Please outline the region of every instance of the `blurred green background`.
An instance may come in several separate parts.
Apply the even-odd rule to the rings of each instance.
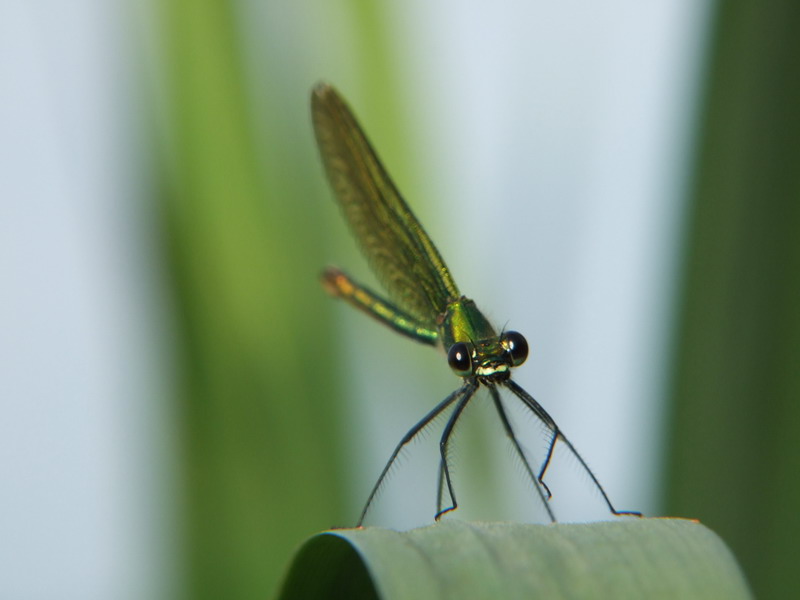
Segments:
[[[341,89],[466,292],[497,322],[525,332],[535,352],[518,379],[549,408],[622,509],[701,519],[732,547],[760,598],[783,597],[800,583],[791,563],[800,538],[800,281],[800,154],[797,9],[792,3],[658,3],[646,8],[619,1],[600,8],[502,2],[492,9],[437,2],[167,0],[147,6],[89,1],[49,10],[3,7],[5,78],[16,82],[3,105],[5,214],[0,224],[9,282],[2,307],[8,415],[0,432],[0,475],[12,484],[0,503],[0,560],[14,575],[0,582],[1,597],[117,597],[260,598],[273,594],[295,546],[320,529],[353,524],[375,476],[400,434],[456,384],[439,355],[388,333],[322,294],[316,275],[325,264],[338,263],[360,277],[366,272],[325,184],[313,142],[308,105],[312,84],[323,78]],[[505,494],[509,475],[497,474],[489,429],[465,425],[473,449],[463,448],[464,498],[478,497],[503,509],[489,518],[520,518],[525,491]],[[554,476],[566,520],[591,518],[578,510],[592,491]],[[422,512],[399,522],[405,527],[431,519],[434,479],[419,482]],[[385,494],[375,522],[400,514],[416,496]]]

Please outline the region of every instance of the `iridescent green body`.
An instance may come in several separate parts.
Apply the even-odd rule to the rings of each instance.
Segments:
[[[465,297],[459,299],[449,304],[443,318],[440,333],[444,348],[448,348],[457,342],[475,342],[498,338],[497,333],[472,300]]]
[[[467,343],[473,346],[472,357],[477,366],[477,375],[485,377],[508,372],[508,365],[505,357],[507,350],[495,330],[471,299],[462,296],[447,305],[444,313],[437,320],[436,328],[431,328],[429,324],[421,324],[412,317],[368,289],[358,284],[337,268],[330,267],[323,272],[323,283],[326,290],[330,293],[345,300],[353,306],[398,332],[423,343],[439,346],[445,352],[457,342]]]
[[[451,370],[464,379],[462,385],[435,407],[401,439],[372,490],[359,520],[360,526],[391,466],[404,446],[441,413],[454,406],[440,439],[441,456],[436,519],[458,506],[448,468],[447,449],[454,427],[467,404],[481,385],[487,388],[507,435],[530,477],[550,519],[556,521],[549,504],[550,493],[543,479],[557,440],[562,440],[582,464],[614,514],[624,514],[615,510],[592,472],[541,405],[510,378],[511,369],[523,363],[528,355],[527,343],[521,334],[511,331],[497,332],[473,302],[461,294],[438,251],[399,193],[351,112],[337,92],[328,84],[319,84],[312,92],[312,117],[317,141],[329,181],[347,222],[375,274],[388,293],[389,300],[357,283],[339,269],[330,267],[322,273],[325,290],[399,333],[423,343],[440,347],[446,353]],[[540,419],[551,434],[546,456],[536,475],[515,436],[498,391],[499,386],[506,388]],[[445,485],[453,506],[442,509]]]

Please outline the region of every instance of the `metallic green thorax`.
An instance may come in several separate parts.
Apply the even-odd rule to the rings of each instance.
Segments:
[[[497,334],[492,326],[480,311],[472,300],[462,296],[459,300],[449,304],[446,311],[442,317],[442,321],[439,327],[440,341],[445,350],[449,348],[456,342],[476,343],[480,341],[497,340]]]

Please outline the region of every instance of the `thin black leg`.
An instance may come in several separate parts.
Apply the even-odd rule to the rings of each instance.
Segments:
[[[496,409],[500,418],[507,435],[511,441],[516,452],[522,461],[525,469],[531,479],[534,486],[546,510],[551,522],[556,522],[555,516],[540,486],[541,481],[535,476],[525,455],[516,437],[501,401],[499,393],[495,385],[489,385],[489,390]],[[549,490],[547,490],[549,498]]]
[[[443,431],[440,443],[440,453],[441,457],[440,470],[444,473],[444,477],[452,504],[449,508],[441,510],[441,492],[439,492],[439,504],[435,518],[436,522],[446,513],[456,509],[458,505],[454,492],[449,471],[447,460],[447,448],[452,432],[457,421],[469,401],[478,387],[476,382],[470,382],[468,388],[454,409]]]
[[[583,468],[587,472],[595,486],[599,490],[611,513],[618,516],[625,515],[642,517],[641,513],[637,511],[619,511],[615,509],[605,491],[594,474],[583,459],[563,433],[552,418],[536,400],[522,388],[510,379],[504,383],[537,417],[541,419],[553,434],[545,461],[542,467],[538,479],[541,481],[551,460],[556,442],[561,439],[571,452],[577,459]]]
[[[467,383],[449,395],[407,432],[396,447],[381,473],[368,498],[357,523],[357,527],[361,527],[368,511],[377,493],[381,487],[392,465],[403,448],[409,442],[436,417],[455,401],[469,391],[474,393],[474,387]]]
[[[440,463],[438,471],[437,484],[437,499],[436,514],[442,513],[443,498],[444,480],[444,462],[440,458]]]

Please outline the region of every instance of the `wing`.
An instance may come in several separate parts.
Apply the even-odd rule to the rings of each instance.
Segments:
[[[321,82],[312,92],[311,107],[316,138],[328,178],[349,225],[371,267],[395,304],[422,323],[433,324],[437,316],[444,313],[448,303],[460,297],[460,293],[439,253],[397,190],[348,107],[333,87]]]

